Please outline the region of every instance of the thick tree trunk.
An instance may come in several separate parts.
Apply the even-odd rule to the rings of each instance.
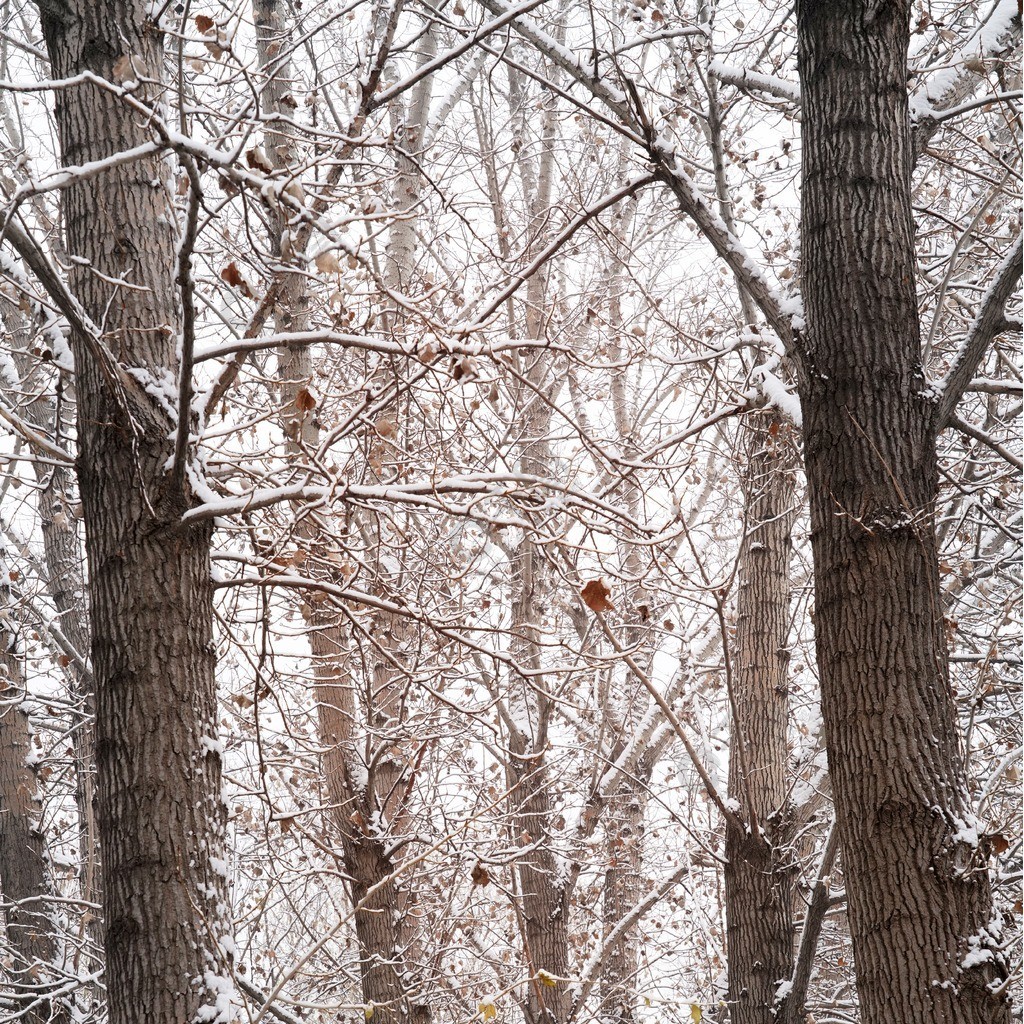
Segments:
[[[96,704],[97,800],[103,866],[107,993],[112,1023],[172,1024],[229,1019],[231,935],[223,845],[225,821],[216,715],[209,532],[179,525],[191,497],[173,487],[170,469],[177,423],[146,395],[114,382],[123,370],[101,358],[94,343],[80,328],[72,332],[78,391],[79,481],[86,525]],[[103,326],[102,343],[139,381],[175,393],[182,319],[175,284],[177,222],[166,160],[153,157],[112,168],[63,192],[68,251],[74,261],[70,284],[86,314]],[[88,70],[106,80],[160,79],[163,59],[161,38],[141,2],[59,3],[44,1],[39,5],[54,78],[70,78]],[[144,118],[107,90],[84,84],[55,92],[64,164],[95,162],[149,141]],[[137,92],[144,101],[157,99],[158,87]]]
[[[993,929],[985,844],[974,840],[954,703],[950,690],[933,516],[937,473],[933,405],[921,371],[910,182],[912,151],[907,109],[906,70],[910,8],[909,2],[800,2],[798,6],[803,127],[802,257],[807,329],[800,341],[803,359],[801,388],[815,568],[817,644],[823,712],[841,841],[862,1018],[866,1023],[991,1024],[1009,1020],[1008,1002],[998,986],[1005,968],[986,938]]]
[[[727,825],[725,882],[730,1020],[735,1024],[775,1024],[775,996],[781,982],[790,978],[793,966],[793,936],[790,814],[787,807],[789,622],[791,533],[795,512],[795,451],[789,428],[775,412],[752,414],[744,428],[746,467],[743,484],[747,521],[739,556],[737,614],[731,689],[731,749],[729,767],[729,795],[739,803],[746,830]]]

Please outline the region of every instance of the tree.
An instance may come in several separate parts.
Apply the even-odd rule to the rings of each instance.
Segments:
[[[25,653],[18,635],[24,631],[24,623],[17,629],[19,611],[13,598],[11,578],[19,576],[4,557],[0,565],[0,620],[0,678],[3,706],[0,716],[0,890],[3,894],[5,929],[13,956],[5,971],[10,979],[15,1008],[34,1024],[54,1019],[62,1024],[69,1019],[67,1005],[61,1000],[52,1000],[47,992],[52,980],[46,974],[54,969],[57,950],[56,931],[47,900],[53,893],[47,876],[39,792],[33,767],[32,737],[28,720],[23,663]]]
[[[163,1019],[253,1018],[319,1024],[342,1019],[631,1024],[638,1021],[856,1019],[869,1011],[857,994],[846,899],[865,901],[833,818],[814,666],[810,538],[798,460],[806,348],[818,335],[799,270],[800,123],[817,117],[797,83],[797,21],[788,3],[468,1],[435,9],[398,0],[201,2],[158,10],[167,48],[135,7],[45,8],[50,38],[82,34],[87,67],[69,58],[50,66],[30,9],[8,4],[1,34],[0,216],[0,523],[12,570],[2,609],[19,634],[0,775],[26,798],[0,819],[0,871],[47,909],[45,947],[26,955],[18,920],[0,939],[0,962],[40,970],[6,976],[0,1021],[53,993],[85,1024],[106,1024],[102,979],[122,1021],[145,973],[164,999],[185,959],[138,944],[127,980],[116,927],[105,980],[91,938],[90,817],[89,631],[98,661],[100,768],[136,772],[144,816],[152,752],[194,812],[168,824],[211,829],[160,845],[203,850],[235,883],[164,869],[175,929],[206,949],[185,966],[209,991]],[[952,411],[935,437],[934,557],[950,663],[944,738],[963,743],[956,836],[979,843],[973,869],[995,865],[993,922],[957,963],[1008,955],[1007,991],[1016,989],[1019,721],[1020,374],[1010,330],[1020,328],[1013,288],[1019,82],[1008,62],[1020,35],[1014,0],[936,3],[915,9],[909,55],[913,207],[920,353]],[[106,902],[125,911],[124,852],[147,821],[122,815],[111,855],[120,880]],[[91,117],[84,149],[54,150],[46,101],[56,98],[66,139]],[[143,697],[164,748],[119,728]],[[827,485],[882,488],[846,454]],[[187,665],[197,643],[212,646],[184,681],[163,665],[163,705],[149,664]],[[116,656],[141,652],[123,701]],[[196,748],[224,766],[182,767],[173,754]],[[224,929],[216,888],[231,893],[234,945]],[[80,576],[82,523],[99,570]],[[232,852],[217,851],[226,813]],[[98,809],[109,833],[111,788]],[[88,582],[93,616],[76,600]]]
[[[815,567],[817,651],[830,769],[835,795],[863,1020],[996,1022],[1010,1019],[1002,959],[992,920],[987,841],[977,831],[969,802],[950,680],[936,541],[937,438],[1000,324],[1002,309],[1019,275],[1020,238],[984,299],[966,342],[941,383],[929,382],[922,364],[911,190],[913,144],[905,85],[910,18],[909,3],[802,3],[797,6],[804,152],[801,201],[802,281],[807,325],[798,331],[806,461]]]
[[[228,1019],[232,939],[223,848],[224,826],[215,694],[208,526],[181,526],[181,513],[194,499],[189,469],[190,391],[178,407],[179,376],[188,384],[193,340],[188,235],[180,255],[168,164],[156,152],[125,165],[111,156],[151,144],[145,111],[159,95],[163,57],[160,31],[140,3],[39,4],[53,78],[76,80],[56,91],[55,106],[65,164],[98,163],[96,178],[73,182],[62,196],[67,250],[73,262],[68,288],[53,296],[69,319],[77,375],[78,477],[86,522],[96,719],[99,830],[103,865],[107,989],[111,1022],[137,1021],[141,1007],[152,1022]],[[45,257],[26,239],[21,254],[38,272],[47,273]]]
[[[725,885],[728,928],[729,1009],[736,1024],[772,1021],[781,979],[789,979],[793,966],[793,822],[789,802],[790,780],[788,771],[790,586],[791,529],[795,515],[793,428],[774,412],[751,415],[745,425],[746,461],[743,483],[747,522],[738,558],[738,592],[730,700],[732,716],[729,792],[742,809],[742,825],[727,824]]]

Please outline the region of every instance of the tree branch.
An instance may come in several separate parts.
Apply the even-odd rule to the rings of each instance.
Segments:
[[[936,432],[941,431],[949,422],[961,398],[973,379],[993,340],[1000,332],[1005,321],[1003,313],[1004,306],[1014,291],[1021,276],[1022,238],[1019,233],[996,272],[995,277],[981,301],[979,309],[962,345],[945,377],[937,385],[938,398],[936,404],[934,424]]]
[[[833,821],[829,832],[819,866],[810,904],[807,910],[801,935],[799,949],[789,989],[779,1000],[776,1019],[782,1024],[800,1024],[804,1019],[804,1006],[807,996],[816,949],[826,914],[831,905],[829,877],[839,846],[838,829]]]
[[[989,435],[961,418],[954,413],[948,418],[947,425],[957,430],[961,433],[985,445],[997,454],[1018,471],[1024,470],[1024,462]]]

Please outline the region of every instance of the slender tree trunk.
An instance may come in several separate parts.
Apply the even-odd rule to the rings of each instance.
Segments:
[[[0,676],[0,889],[3,897],[7,955],[5,959],[7,988],[21,1007],[30,996],[30,989],[36,988],[42,998],[24,1019],[36,1024],[48,1021],[61,1022],[69,1020],[67,1006],[49,1002],[43,995],[46,969],[54,964],[57,948],[53,925],[45,901],[51,890],[46,870],[37,781],[29,762],[31,736],[25,706],[25,683],[17,637],[11,626],[16,619],[6,567],[0,559],[3,577],[0,581]]]
[[[865,1023],[993,1024],[1010,1020],[1001,957],[989,942],[992,908],[985,843],[975,840],[948,668],[934,524],[937,471],[934,407],[922,373],[910,183],[912,155],[905,86],[910,3],[855,0],[828,3],[797,3],[803,127],[802,257],[806,317],[801,388],[815,568],[817,645],[823,712],[842,849],[862,1017]]]
[[[627,774],[605,810],[606,860],[602,896],[602,930],[606,946],[605,961],[600,980],[600,1019],[607,1024],[633,1024],[637,1019],[641,935],[637,925],[620,931],[621,922],[641,903],[648,889],[644,876],[645,817],[656,754],[652,749],[639,759],[636,770]],[[625,292],[626,266],[623,258],[624,240],[634,220],[635,203],[620,205],[611,219],[618,239],[605,274],[606,283],[609,362],[612,367],[609,392],[619,445],[626,456],[634,459],[639,453],[636,439],[638,414],[630,387],[630,372],[624,367],[622,298]],[[647,600],[642,588],[643,565],[639,546],[624,539],[619,546],[624,583],[622,643],[638,660],[649,655],[640,608]],[[622,666],[625,679],[620,697],[606,708],[620,734],[608,760],[616,761],[635,734],[651,703],[650,696],[635,690],[636,684],[626,666]],[[642,493],[640,481],[634,475],[623,482],[622,504],[629,517],[640,522]],[[619,176],[626,172],[626,146],[624,142],[619,157]]]
[[[550,833],[553,810],[547,755],[549,719],[553,708],[545,695],[539,641],[546,592],[545,567],[538,545],[524,537],[512,567],[513,600],[512,605],[513,636],[510,647],[519,669],[531,675],[534,685],[526,688],[521,698],[529,707],[529,730],[520,725],[509,737],[509,783],[516,802],[514,817],[517,842],[524,852],[516,862],[520,896],[520,910],[527,965],[531,976],[527,1002],[527,1024],[559,1024],[567,1019],[572,996],[565,980],[569,973],[568,919],[571,893],[552,845]],[[525,399],[530,403],[522,421],[526,440],[519,465],[524,474],[545,475],[550,468],[546,434],[551,419],[547,408],[532,394]]]
[[[547,761],[548,729],[553,708],[546,694],[541,653],[541,629],[549,588],[543,550],[528,536],[524,536],[512,564],[511,651],[520,670],[531,675],[534,686],[515,680],[521,714],[515,717],[521,724],[510,734],[508,781],[516,803],[514,819],[517,843],[524,852],[516,862],[520,896],[520,915],[526,961],[531,977],[526,1008],[527,1024],[561,1024],[570,1011],[568,930],[571,892],[550,837],[553,809],[549,768]],[[523,405],[517,425],[521,433],[519,467],[524,475],[550,476],[552,455],[548,438],[552,412],[543,397],[549,384],[549,362],[539,353],[527,367],[519,367],[527,383],[519,390]],[[528,254],[541,249],[552,198],[554,119],[552,100],[546,99],[538,140],[541,152],[533,158],[521,148],[516,156],[524,194],[530,197]],[[539,341],[545,338],[549,272],[542,270],[527,282],[525,301],[525,337]],[[510,93],[521,102],[514,123],[524,141],[528,136],[522,119],[526,100],[519,75],[510,71]]]
[[[643,866],[645,835],[645,814],[648,798],[651,769],[645,758],[642,769],[634,776],[624,779],[621,790],[605,812],[606,826],[609,833],[603,887],[602,914],[603,933],[609,943],[600,980],[600,1020],[606,1024],[633,1024],[637,1019],[637,976],[640,965],[640,935],[637,925],[617,935],[612,931],[643,899],[650,886],[645,884]]]
[[[775,1024],[777,987],[792,973],[793,954],[792,815],[787,803],[790,567],[798,458],[790,429],[777,411],[771,409],[748,416],[742,429],[742,486],[746,528],[738,559],[739,583],[733,665],[730,681],[730,752],[729,795],[739,806],[745,830],[730,821],[726,829],[725,897],[727,925],[728,1003],[734,1024]],[[719,213],[730,231],[736,232],[726,166],[724,118],[714,74],[705,75],[708,116],[704,128],[713,157]],[[757,308],[741,279],[737,283],[743,321],[750,326],[758,322]],[[700,44],[708,61],[713,60],[713,5],[700,4],[698,18],[707,24],[708,42]]]
[[[350,879],[363,1001],[375,1021],[423,1024],[431,1019],[423,987],[408,966],[408,953],[414,939],[406,912],[408,899],[393,877],[401,863],[388,852],[388,840],[370,825],[379,816],[390,826],[401,813],[401,767],[393,751],[370,759],[374,766],[368,770],[358,748],[366,740],[370,714],[376,712],[381,731],[388,732],[387,709],[399,703],[391,664],[375,667],[371,688],[374,692],[364,718],[357,707],[355,681],[349,673],[349,644],[336,609],[323,595],[310,592],[306,604],[326,785],[331,807],[331,820],[340,837],[345,869]],[[280,0],[253,0],[259,57],[266,76],[262,94],[267,112],[286,113],[281,96],[293,90],[289,60],[278,55],[287,52],[289,33],[287,8]],[[309,385],[314,371],[308,345],[278,351],[283,425],[291,455],[317,449],[321,437],[315,414],[296,400]],[[309,298],[305,273],[285,270],[280,275],[280,300],[275,306],[275,328],[279,333],[309,330]],[[343,587],[345,581],[327,557],[316,518],[304,517],[296,528],[307,548],[305,570],[309,575]],[[285,173],[298,164],[295,146],[286,135],[268,131],[265,146],[271,166]],[[393,617],[380,615],[375,640],[387,651],[397,646]],[[395,260],[404,270],[411,262],[415,244],[414,228],[403,222],[403,245]],[[274,219],[273,254],[282,257],[278,241],[287,227],[283,215]],[[402,176],[404,198],[410,198],[417,188]],[[422,105],[430,91],[424,87],[416,91]],[[406,175],[410,172],[408,158],[401,158]]]
[[[739,804],[746,830],[727,825],[725,882],[730,1020],[735,1024],[774,1024],[776,993],[781,982],[789,979],[793,965],[793,936],[790,814],[787,809],[789,620],[791,531],[795,513],[795,450],[789,427],[772,410],[751,415],[744,427],[746,468],[743,483],[747,522],[739,556],[737,614],[730,699],[732,712],[728,794]]]
[[[87,658],[91,641],[83,566],[84,554],[72,507],[74,503],[70,470],[56,465],[47,475],[39,495],[47,591],[58,613],[58,627],[76,652]],[[79,718],[73,733],[72,743],[75,761],[75,799],[79,817],[79,854],[81,895],[86,902],[97,903],[102,899],[102,876],[96,815],[95,698],[92,671],[72,662],[64,670]],[[97,943],[102,942],[101,918],[98,913],[86,911],[86,924]]]
[[[96,701],[97,799],[103,870],[107,992],[112,1024],[172,1024],[229,1019],[231,930],[223,846],[225,821],[217,730],[208,528],[182,528],[181,515],[193,500],[186,486],[176,487],[171,472],[177,423],[132,380],[175,392],[183,321],[175,282],[177,222],[166,160],[151,156],[106,171],[63,192],[68,251],[74,261],[69,283],[87,316],[104,327],[99,343],[79,326],[71,332],[78,388],[79,485],[85,512]],[[147,15],[148,6],[130,1],[43,3],[39,5],[54,78],[71,78],[87,71],[109,80],[160,79],[163,59],[161,36]],[[56,113],[65,165],[97,161],[149,141],[145,118],[107,90],[84,84],[56,91]],[[160,84],[138,88],[137,96],[153,103]]]
[[[98,903],[102,892],[95,804],[94,699],[92,673],[81,661],[89,658],[90,633],[84,573],[84,553],[73,508],[77,503],[71,467],[61,464],[48,465],[40,460],[32,464],[39,487],[37,503],[42,532],[46,590],[59,616],[54,625],[79,657],[64,666],[64,675],[79,718],[71,732],[75,763],[75,797],[79,818],[79,851],[81,895],[87,903]],[[27,421],[63,447],[74,405],[67,382],[62,382],[55,399],[45,383],[36,379],[40,364],[28,352],[32,331],[27,315],[12,304],[5,307],[2,318],[16,342],[12,357],[21,375],[21,387],[38,395],[24,410]],[[99,947],[102,943],[101,916],[88,909],[83,916],[91,936]]]

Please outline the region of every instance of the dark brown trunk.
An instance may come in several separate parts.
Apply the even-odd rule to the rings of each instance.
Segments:
[[[738,803],[746,829],[727,825],[725,882],[730,1020],[735,1024],[775,1024],[776,992],[793,971],[793,947],[791,818],[787,806],[790,579],[791,532],[795,514],[796,452],[790,428],[772,411],[750,415],[744,428],[745,466],[743,489],[747,522],[738,562],[739,588],[730,698],[732,712],[728,794]]]
[[[177,221],[166,160],[151,157],[128,163],[68,188],[63,193],[67,249],[74,262],[69,283],[87,316],[104,327],[101,342],[113,356],[107,360],[82,328],[72,331],[78,390],[79,481],[86,526],[96,710],[97,803],[103,868],[107,992],[112,1023],[174,1024],[218,1018],[230,998],[230,920],[223,846],[225,821],[216,712],[209,532],[179,525],[191,495],[174,490],[169,470],[177,424],[133,380],[175,395],[182,319],[175,283]],[[108,80],[161,79],[162,39],[140,2],[45,3],[39,5],[54,78],[69,78],[88,71]],[[55,92],[63,162],[69,165],[98,161],[149,141],[145,118],[107,90],[85,84]],[[159,85],[137,90],[144,103],[159,97]]]
[[[933,403],[922,375],[910,182],[912,154],[906,88],[909,2],[804,2],[797,4],[803,124],[802,260],[807,329],[800,340],[803,362],[801,388],[815,568],[817,645],[823,712],[846,881],[862,1018],[866,1023],[992,1024],[1009,1020],[1000,954],[988,944],[992,908],[984,842],[975,842],[947,661],[934,524],[937,470]]]

